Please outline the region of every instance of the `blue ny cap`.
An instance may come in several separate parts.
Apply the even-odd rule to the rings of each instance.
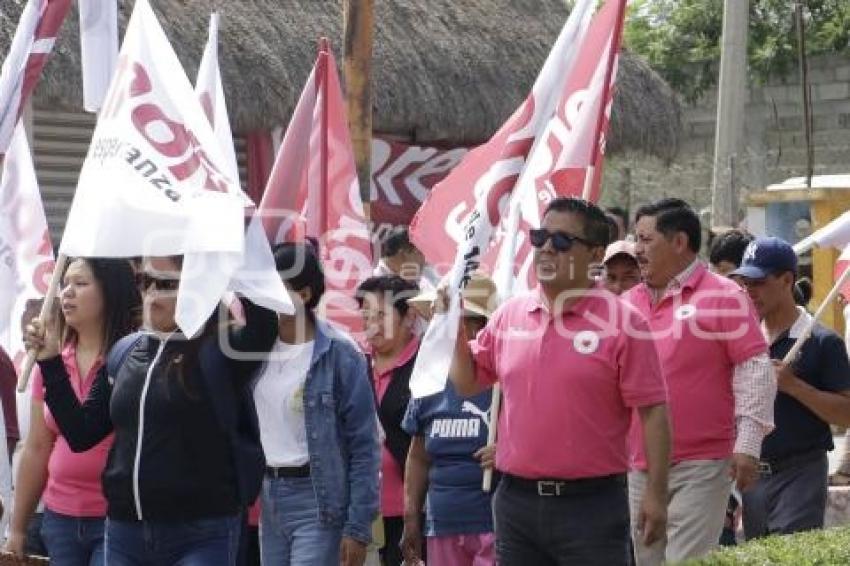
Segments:
[[[789,243],[782,239],[775,237],[760,237],[751,242],[745,250],[741,266],[730,274],[751,279],[763,279],[770,275],[788,271],[793,272],[796,276],[797,270],[797,256]]]

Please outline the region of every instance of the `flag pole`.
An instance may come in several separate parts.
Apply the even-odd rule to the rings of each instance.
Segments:
[[[48,288],[43,301],[38,319],[42,325],[45,325],[51,313],[58,291],[59,283],[66,266],[68,258],[65,254],[60,253],[57,258],[51,277]],[[35,363],[38,350],[27,350],[27,356],[24,362],[21,373],[18,380],[17,387],[18,392],[24,392],[27,387],[32,369]]]
[[[489,419],[487,447],[494,446],[496,441],[501,401],[501,395],[500,386],[497,384],[492,387],[492,394],[491,403],[489,411]],[[493,470],[492,466],[485,469],[483,475],[482,488],[484,492],[490,492],[492,488]]]
[[[782,360],[784,364],[790,364],[797,356],[805,343],[810,336],[816,324],[825,312],[827,308],[837,296],[842,288],[850,279],[850,265],[843,272],[841,276],[827,295],[790,350]]]
[[[585,180],[582,195],[583,199],[589,201],[592,195],[597,162],[602,151],[601,142],[601,134],[609,102],[609,97],[611,90],[611,81],[615,62],[620,50],[624,23],[627,0],[616,0],[619,2],[618,9],[618,14],[611,42],[606,69],[596,128],[594,134],[594,142],[591,149],[592,153],[589,167],[586,169]]]
[[[362,203],[367,224],[371,224],[370,205],[372,122],[372,60],[374,37],[374,0],[343,0],[343,65],[344,91],[346,102],[348,119],[354,153]]]

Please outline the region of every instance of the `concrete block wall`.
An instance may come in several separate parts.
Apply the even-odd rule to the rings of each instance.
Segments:
[[[683,135],[679,154],[672,163],[666,164],[655,158],[635,153],[608,157],[606,162],[602,201],[606,205],[628,205],[632,211],[640,204],[664,196],[677,196],[686,200],[698,209],[710,208],[713,152],[716,121],[716,91],[711,91],[696,103],[683,108]],[[771,77],[764,84],[752,85],[747,95],[744,153],[733,163],[741,197],[753,190],[763,190],[767,185],[805,174],[806,155],[799,74],[795,72],[785,77]],[[815,174],[850,174],[850,55],[829,55],[810,58],[809,64],[814,130]]]

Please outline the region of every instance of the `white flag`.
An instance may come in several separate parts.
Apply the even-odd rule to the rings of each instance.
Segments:
[[[78,6],[79,12],[81,52],[81,63],[83,83],[84,109],[90,112],[97,112],[102,105],[117,61],[119,44],[118,37],[118,15],[117,0],[79,0]]]
[[[178,305],[185,323],[191,326],[201,323],[227,290],[240,293],[257,304],[278,312],[292,313],[291,301],[275,268],[273,256],[258,217],[251,221],[245,236],[245,247],[243,253],[221,252],[195,252],[184,255],[183,271],[185,277],[195,277],[193,288],[203,290],[190,300],[184,299]],[[229,118],[226,107],[218,59],[218,13],[211,16],[208,42],[201,60],[195,87],[195,92],[224,155],[228,175],[238,182],[238,170]],[[231,305],[231,310],[241,314],[232,292],[224,296],[225,302]],[[247,206],[252,207],[254,203],[238,188]]]
[[[41,301],[44,297],[55,265],[50,238],[25,131],[20,122],[14,132],[4,164],[0,186],[0,282],[0,344],[6,351],[19,372],[26,356],[23,345],[22,326],[39,315]],[[18,394],[18,419],[22,439],[29,429],[30,396],[28,391]]]
[[[185,323],[191,325],[203,322],[205,316],[222,297],[236,317],[241,320],[242,313],[233,293],[237,291],[257,304],[278,312],[291,313],[292,309],[291,301],[275,268],[272,254],[258,218],[252,219],[245,236],[245,247],[243,253],[237,254],[230,252],[195,252],[184,255],[184,276],[196,278],[193,287],[203,289],[193,300],[184,300],[177,306],[183,314]],[[201,60],[195,87],[195,93],[211,125],[224,155],[229,174],[238,181],[238,170],[229,119],[226,107],[218,60],[218,13],[211,16],[208,42]],[[245,204],[250,208],[254,205],[243,192]]]
[[[795,252],[799,255],[808,251],[816,247],[831,247],[843,249],[850,244],[850,210],[839,216],[823,227],[802,240],[793,246]]]
[[[226,106],[218,56],[218,40],[219,18],[218,13],[213,13],[210,18],[210,23],[208,39],[199,67],[195,88],[195,92],[218,140],[224,156],[228,174],[234,179],[238,181],[238,169],[230,122]]]
[[[115,74],[99,118],[73,201],[60,251],[68,255],[119,257],[180,255],[195,252],[218,252],[243,253],[244,239],[243,209],[244,197],[237,180],[231,177],[222,151],[189,81],[147,0],[138,0],[128,26]],[[177,322],[185,334],[194,335],[212,311],[185,321],[186,305],[211,302],[202,289],[193,289],[190,285],[202,279],[187,270],[178,292]],[[221,266],[232,273],[236,266]]]

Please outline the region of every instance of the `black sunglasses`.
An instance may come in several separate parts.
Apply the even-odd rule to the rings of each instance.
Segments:
[[[158,278],[146,273],[140,273],[137,278],[139,286],[142,291],[148,290],[153,284],[154,289],[158,291],[176,291],[179,286],[179,279],[166,278]]]
[[[575,242],[579,242],[589,247],[595,247],[595,244],[583,238],[560,231],[550,232],[545,229],[529,229],[529,236],[531,245],[536,248],[542,248],[551,239],[553,248],[558,252],[567,252],[571,249]]]

